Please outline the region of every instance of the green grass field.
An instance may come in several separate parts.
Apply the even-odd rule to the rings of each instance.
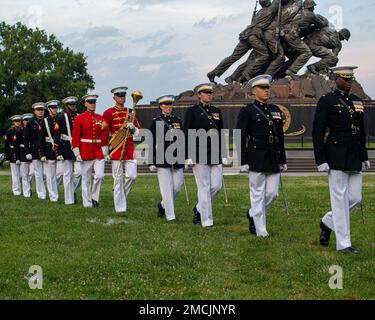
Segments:
[[[113,210],[111,177],[107,177],[102,190],[101,209],[84,209],[80,205],[67,207],[61,203],[55,204],[34,198],[13,197],[10,190],[10,176],[0,176],[0,299],[375,299],[374,253],[375,247],[375,196],[374,192],[375,176],[364,176],[364,194],[367,220],[364,226],[358,208],[352,217],[352,245],[361,249],[359,256],[336,253],[334,235],[329,249],[319,246],[319,219],[329,208],[327,177],[285,177],[285,185],[291,213],[286,215],[281,198],[273,205],[268,216],[269,239],[259,239],[249,234],[245,213],[249,205],[247,176],[225,176],[230,204],[225,206],[223,193],[219,194],[214,206],[214,216],[215,228],[207,230],[192,224],[192,208],[196,200],[196,188],[193,176],[186,177],[191,203],[189,207],[182,192],[176,203],[178,222],[172,225],[156,217],[156,205],[160,198],[156,176],[139,176],[129,198],[129,211],[125,217],[118,217]],[[30,265],[40,265],[43,269],[43,290],[31,290],[28,285],[27,275]],[[343,290],[331,290],[328,285],[331,275],[328,270],[331,265],[340,265],[344,270]],[[107,223],[114,218],[115,224]]]

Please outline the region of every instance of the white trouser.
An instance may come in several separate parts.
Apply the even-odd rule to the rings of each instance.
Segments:
[[[17,196],[21,195],[21,183],[20,166],[19,164],[11,163],[10,162],[12,181],[12,190],[14,195]]]
[[[74,161],[73,171],[74,181],[73,179],[73,184],[74,192],[76,192],[81,183],[81,162]]]
[[[103,159],[101,160],[97,160],[85,161],[81,162],[82,186],[82,196],[83,206],[86,208],[92,207],[92,200],[99,202],[100,194],[100,189],[104,179],[105,160]],[[93,169],[94,171],[94,181],[91,187]]]
[[[183,184],[184,178],[183,168],[179,169],[167,168],[158,168],[157,172],[159,183],[160,191],[162,196],[162,200],[161,204],[165,211],[166,215],[166,219],[169,221],[176,219],[174,208],[174,200],[179,193]]]
[[[207,165],[197,164],[193,167],[193,171],[195,178],[198,191],[198,200],[197,209],[200,213],[201,217],[201,223],[203,227],[208,227],[213,226],[212,203],[215,197],[222,187],[223,180],[223,176],[222,165]]]
[[[33,160],[32,163],[34,171],[35,181],[36,187],[36,191],[39,199],[46,199],[46,189],[44,179],[44,169],[43,162],[39,160]]]
[[[63,178],[65,173],[65,169],[64,164],[65,161],[56,161],[56,177],[57,185],[60,186],[63,182]]]
[[[31,187],[30,166],[30,162],[21,162],[20,169],[21,178],[22,182],[22,186],[23,196],[26,197],[31,197]]]
[[[75,161],[69,160],[64,160],[63,163],[63,176],[64,192],[65,204],[68,205],[74,204],[74,194],[80,182],[81,176],[81,167],[80,163]]]
[[[56,160],[49,160],[43,165],[45,166],[46,180],[47,188],[49,195],[50,201],[55,202],[59,201],[58,200],[58,189],[56,177]]]
[[[330,193],[331,209],[332,211],[327,213],[322,219],[323,223],[336,233],[336,249],[341,250],[351,246],[350,227],[350,211],[354,209],[355,206],[361,203],[362,199],[362,174],[357,172],[346,172],[334,170],[330,170],[328,176]]]
[[[29,164],[29,175],[30,181],[31,193],[32,191],[33,183],[35,182],[34,167],[33,163],[31,161]]]
[[[281,176],[279,172],[275,174],[271,173],[250,172],[249,174],[250,196],[251,208],[249,211],[250,217],[253,218],[256,230],[257,236],[262,237],[267,237],[268,235],[266,224],[266,211],[271,204],[277,199],[278,195],[278,190]]]
[[[136,160],[128,160],[124,161],[114,160],[112,162],[112,174],[114,181],[114,201],[115,211],[119,213],[126,212],[127,210],[127,203],[126,199],[131,189],[131,188],[137,177],[137,164]],[[125,185],[123,175],[125,170]],[[116,176],[118,170],[118,176]]]

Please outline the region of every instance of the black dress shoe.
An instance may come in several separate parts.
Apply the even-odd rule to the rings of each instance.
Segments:
[[[201,223],[201,218],[200,214],[197,209],[196,206],[195,206],[193,210],[194,214],[193,223],[196,225]]]
[[[98,201],[92,199],[92,204],[94,208],[99,208],[100,206]]]
[[[249,212],[247,212],[247,218],[249,221],[249,232],[254,235],[256,235],[256,229],[255,224],[253,218],[250,217]]]
[[[158,203],[158,208],[157,217],[159,218],[163,218],[165,215],[165,210],[162,206],[161,203],[162,202]]]
[[[78,203],[77,196],[76,192],[74,192],[74,205],[76,205]]]
[[[324,224],[322,220],[320,222],[321,233],[320,236],[320,244],[325,247],[329,246],[330,238],[331,233],[332,231],[329,227]]]
[[[359,254],[359,250],[352,247],[348,247],[346,248],[338,251],[341,252],[346,253]]]

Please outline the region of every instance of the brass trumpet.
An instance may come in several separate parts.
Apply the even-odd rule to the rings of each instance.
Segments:
[[[128,109],[127,115],[123,124],[121,127],[111,139],[109,143],[110,148],[114,148],[113,149],[110,154],[111,155],[122,147],[121,155],[119,159],[119,163],[118,164],[114,181],[113,189],[115,188],[116,182],[118,178],[123,156],[124,154],[126,143],[128,138],[132,136],[130,129],[126,127],[126,123],[130,122],[134,124],[136,111],[136,106],[139,101],[143,98],[143,95],[138,89],[131,94],[133,101],[133,108],[131,113]]]
[[[142,93],[138,90],[136,90],[131,94],[133,101],[133,108],[132,112],[128,111],[124,122],[120,128],[111,138],[109,142],[110,156],[111,156],[118,150],[122,147],[125,148],[126,142],[127,140],[131,135],[130,131],[126,126],[128,122],[134,123],[136,111],[135,110],[137,104],[143,97]]]

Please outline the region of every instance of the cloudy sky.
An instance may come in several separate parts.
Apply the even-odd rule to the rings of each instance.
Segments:
[[[31,27],[38,26],[55,35],[67,46],[78,52],[83,52],[88,58],[89,71],[94,77],[96,84],[95,92],[102,96],[98,105],[100,111],[113,104],[110,89],[116,86],[125,85],[131,90],[140,89],[144,94],[144,104],[163,94],[178,94],[183,91],[189,90],[199,83],[207,81],[206,74],[223,58],[230,54],[237,43],[239,34],[250,22],[256,0],[204,0],[102,0],[1,0],[0,20],[11,24],[20,21]],[[375,97],[375,64],[373,58],[375,51],[374,33],[375,29],[372,14],[375,10],[374,0],[349,1],[314,0],[319,4],[316,11],[325,16],[338,28],[343,26],[352,30],[352,38],[349,44],[345,42],[340,64],[360,65],[357,77],[371,97]],[[230,74],[231,69],[222,78]]]

